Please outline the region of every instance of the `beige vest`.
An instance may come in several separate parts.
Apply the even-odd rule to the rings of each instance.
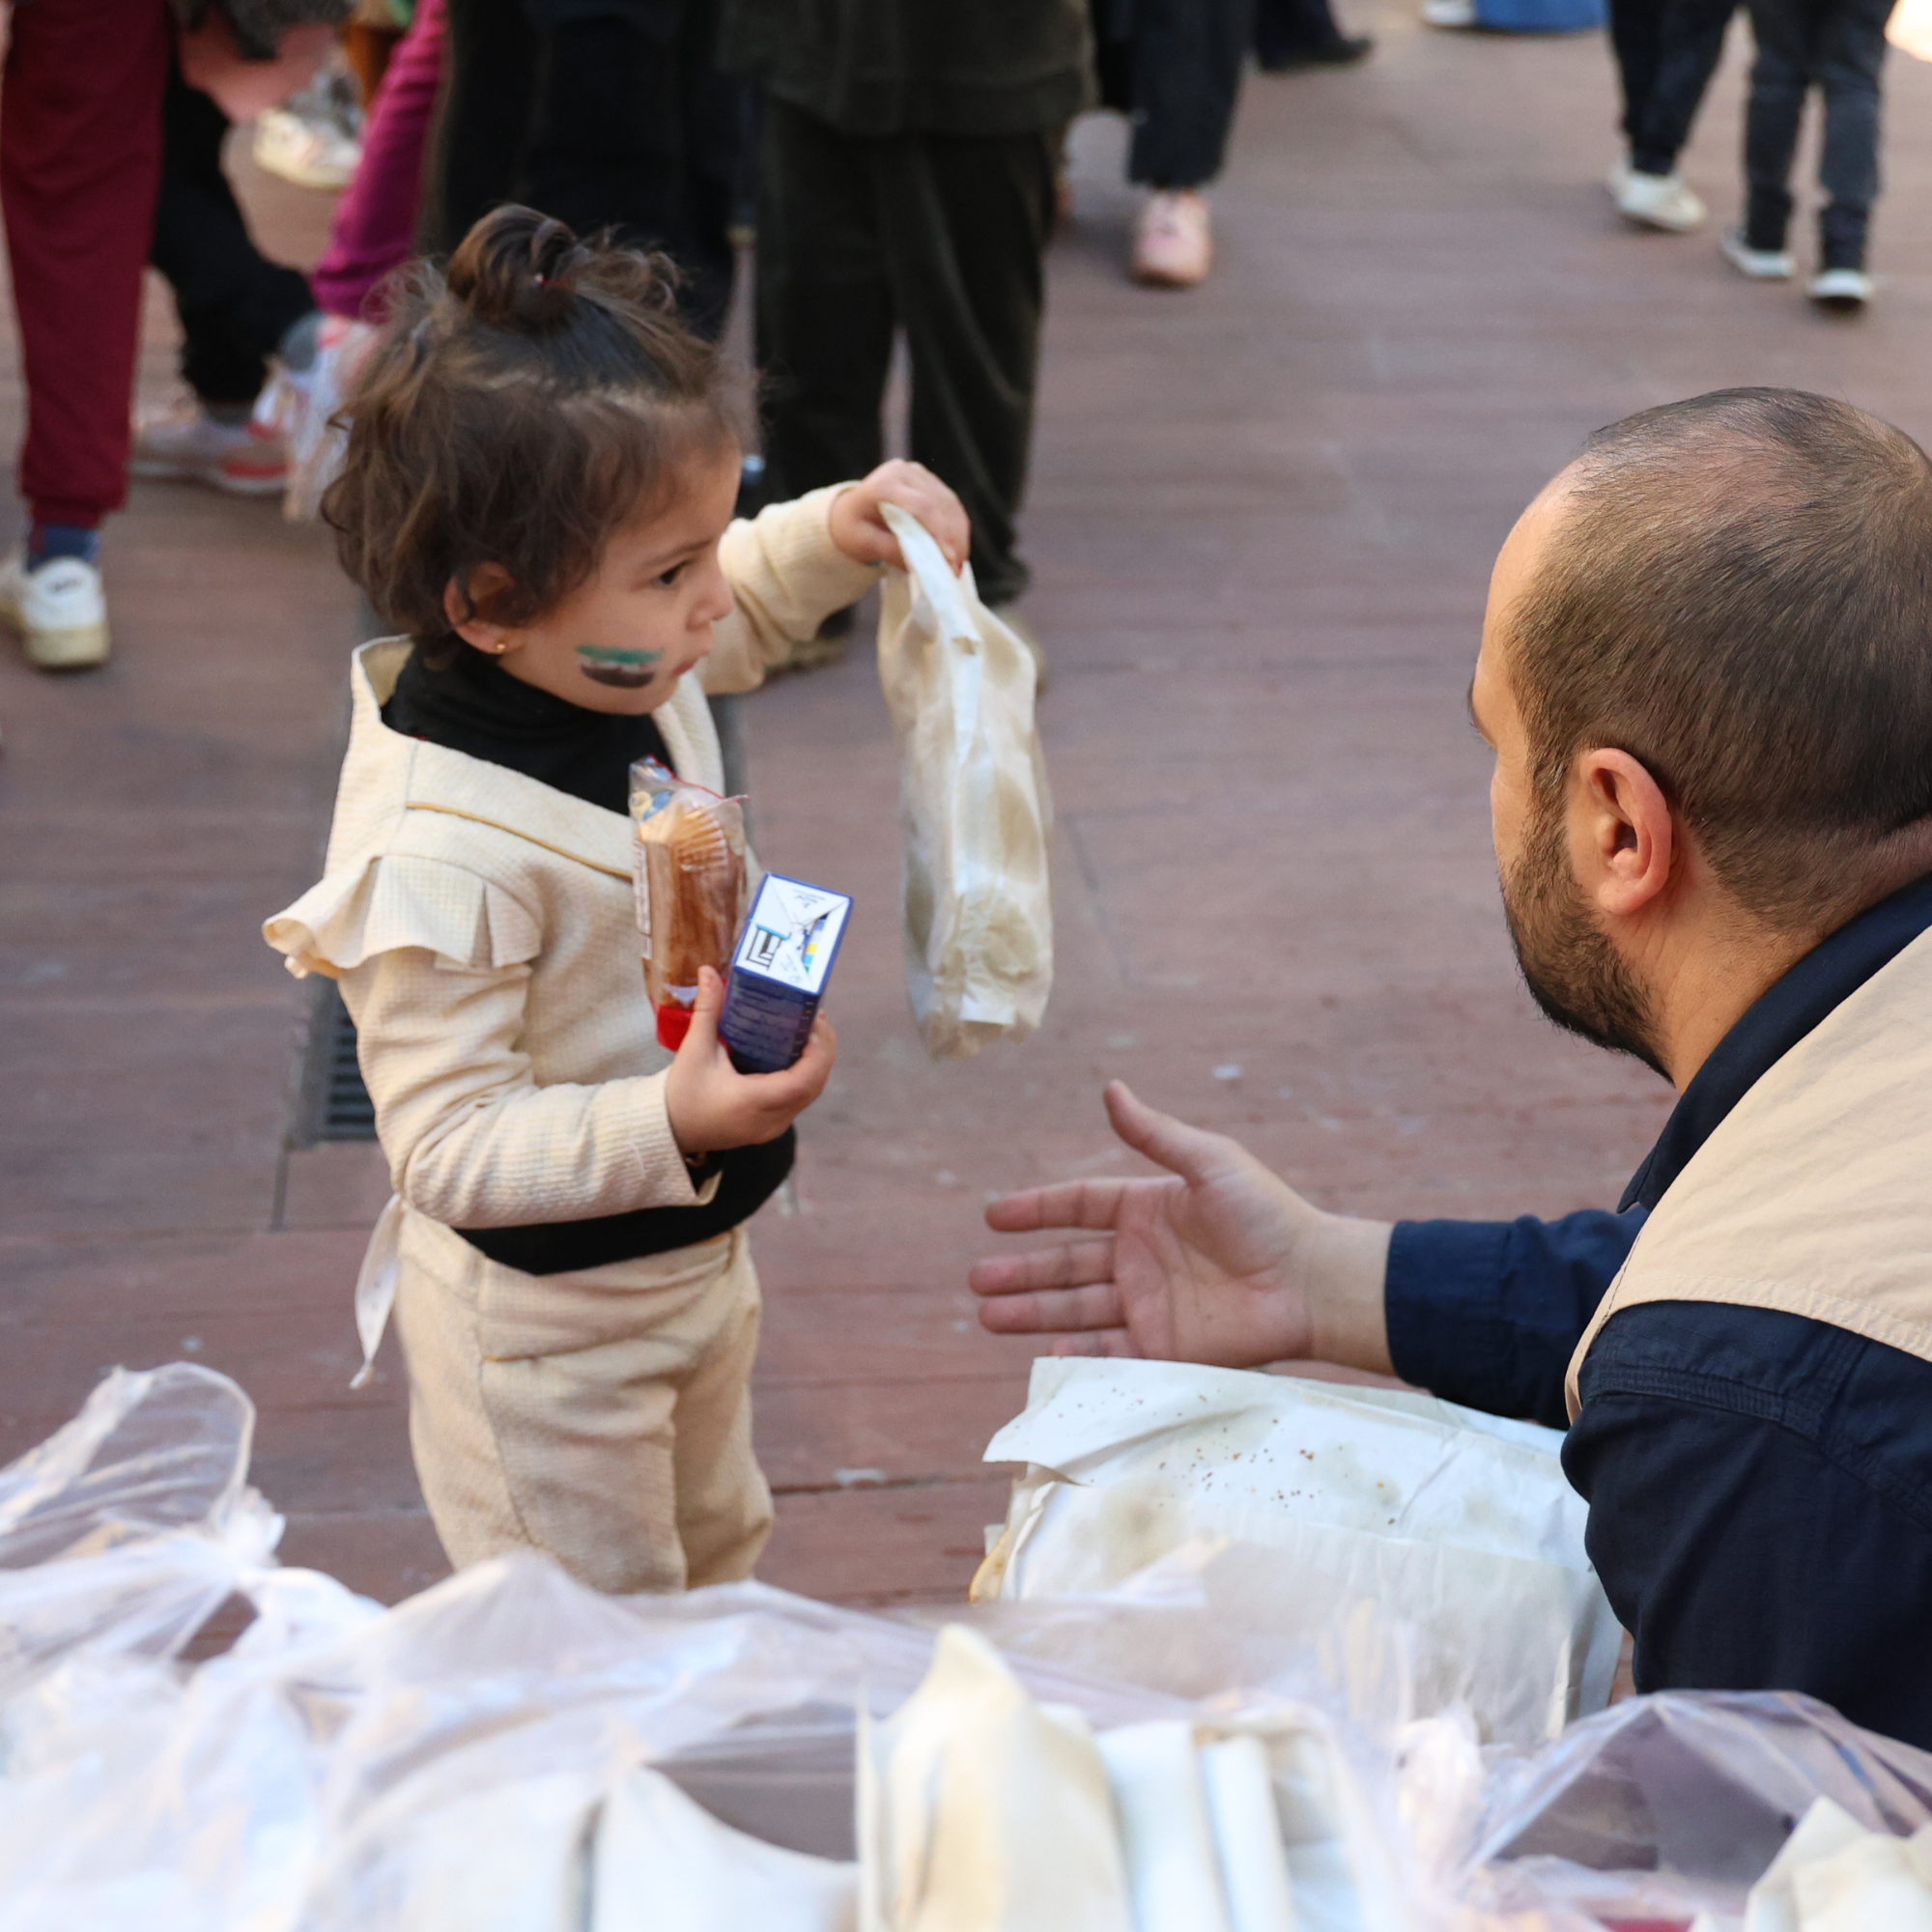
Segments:
[[[1687,1300],[1770,1308],[1823,1321],[1932,1361],[1932,931],[1914,941],[1762,1076],[1687,1164],[1647,1221],[1572,1357],[1566,1388],[1571,1417],[1579,1412],[1578,1371],[1601,1327],[1619,1310],[1646,1302]]]

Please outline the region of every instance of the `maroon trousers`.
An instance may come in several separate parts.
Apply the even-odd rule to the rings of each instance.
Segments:
[[[93,527],[125,500],[132,390],[139,339],[143,272],[152,239],[162,155],[161,106],[169,68],[172,29],[166,0],[16,0],[0,98],[0,197],[20,334],[28,423],[19,474],[20,489],[38,521]]]

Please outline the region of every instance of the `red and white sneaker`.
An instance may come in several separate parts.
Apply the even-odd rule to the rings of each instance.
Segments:
[[[251,419],[233,425],[218,421],[191,395],[168,404],[143,408],[136,414],[128,472],[142,478],[198,482],[238,495],[274,495],[286,488],[289,465],[282,438]]]

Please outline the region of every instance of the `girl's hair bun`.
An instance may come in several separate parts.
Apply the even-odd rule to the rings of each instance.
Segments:
[[[565,223],[525,207],[505,204],[477,221],[450,259],[445,276],[448,292],[481,324],[514,331],[545,334],[571,320],[581,295],[612,296],[658,310],[669,310],[674,304],[675,272],[664,258],[614,249],[605,237],[582,242]]]

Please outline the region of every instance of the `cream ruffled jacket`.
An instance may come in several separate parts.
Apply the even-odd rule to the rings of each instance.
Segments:
[[[513,1226],[697,1202],[667,1120],[664,1053],[643,989],[633,901],[630,821],[490,762],[390,731],[379,716],[411,646],[406,639],[364,644],[352,663],[352,727],[322,881],[263,928],[293,973],[336,977],[358,1032],[359,1056],[396,1193],[411,1207],[451,1227]],[[719,554],[737,602],[699,675],[714,694],[750,690],[831,611],[859,598],[876,573],[838,553],[827,526],[834,487],[730,526]],[[679,775],[722,790],[722,756],[703,690],[688,675],[654,715]]]

